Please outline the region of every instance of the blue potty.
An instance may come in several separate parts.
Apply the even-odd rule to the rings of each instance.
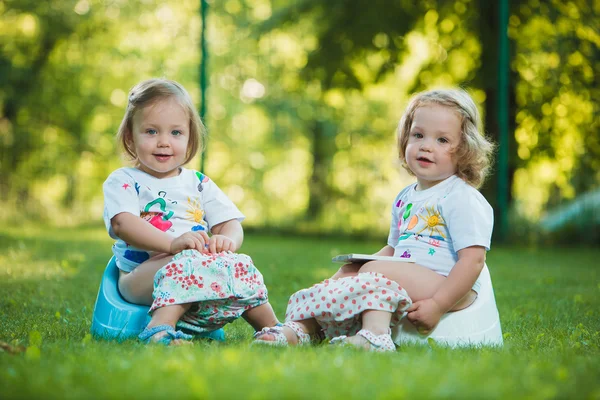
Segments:
[[[112,257],[109,262],[104,272],[95,305],[91,330],[92,335],[97,338],[125,340],[123,339],[134,338],[138,336],[146,326],[150,320],[148,313],[149,307],[130,303],[123,299],[118,290],[118,285],[117,285],[119,272],[114,257]],[[219,329],[214,331],[202,333],[193,332],[194,336],[199,337],[208,338],[219,341],[225,341],[225,335],[223,329]]]

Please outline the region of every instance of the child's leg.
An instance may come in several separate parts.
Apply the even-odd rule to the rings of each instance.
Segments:
[[[417,264],[396,262],[378,261],[372,261],[363,265],[359,272],[377,272],[396,282],[404,288],[413,302],[432,298],[446,278],[430,269]],[[474,292],[471,291],[449,310],[454,311],[465,308],[473,302],[476,296]]]
[[[357,335],[348,337],[343,340],[346,343],[359,347],[372,350],[374,348],[370,340],[369,340],[364,336],[360,334],[366,330],[376,338],[378,337],[383,338],[381,335],[389,335],[390,331],[390,326],[392,315],[390,312],[375,310],[367,310],[362,313],[362,328]],[[393,342],[391,342],[391,337],[385,340],[390,344],[388,350],[393,350],[394,348]]]
[[[191,306],[189,302],[188,304],[179,304],[168,306],[164,306],[153,311],[151,320],[146,328],[149,329],[161,325],[167,325],[171,326],[175,329],[176,325],[179,320]],[[155,334],[151,337],[150,341],[155,342],[167,335],[166,330]],[[175,339],[170,342],[170,345],[175,345],[190,344],[191,342],[179,339]]]
[[[257,331],[258,331],[265,327],[271,327],[276,326],[279,322],[275,314],[271,305],[268,302],[252,308],[244,312],[241,316]]]
[[[244,318],[257,332],[266,327],[274,327],[280,323],[274,313],[274,312],[270,303],[265,303],[247,311],[242,315]],[[300,330],[305,333],[310,335],[319,331],[320,327],[313,318],[308,320],[298,321],[296,323]],[[295,345],[298,343],[298,335],[288,326],[282,326],[282,331],[287,340],[288,344]],[[275,333],[267,331],[257,334],[257,340],[268,341],[275,341]]]
[[[154,287],[154,277],[157,271],[166,265],[173,257],[173,255],[159,254],[137,266],[132,272],[128,273],[120,271],[118,286],[120,292],[124,299],[134,304],[151,305],[153,301],[152,295]]]
[[[314,318],[309,319],[293,322],[300,331],[313,337],[322,329]],[[280,331],[284,334],[288,344],[294,346],[298,344],[299,340],[298,334],[291,328],[285,324]],[[267,331],[257,332],[256,341],[260,341],[271,342],[276,340],[275,333],[268,330]]]
[[[396,282],[405,289],[412,301],[417,301],[427,299],[432,297],[446,278],[430,269],[414,263],[389,262],[385,261],[372,261],[363,265],[360,272],[374,272],[384,274],[387,278]]]
[[[362,328],[370,331],[376,335],[387,334],[390,325],[392,314],[388,312],[376,310],[368,310],[362,313]]]
[[[353,263],[348,263],[350,264],[345,264],[329,279],[337,279],[350,276],[356,276],[358,273],[363,264]]]
[[[417,301],[431,298],[442,284],[446,278],[425,267],[415,264],[408,264],[400,263],[375,261],[367,263],[361,268],[360,273],[365,273],[372,272],[379,273],[401,285],[413,301]],[[379,310],[367,310],[362,313],[362,329],[370,332],[375,336],[388,335],[389,331],[392,314],[388,312]],[[371,348],[371,345],[367,339],[359,334],[344,339],[344,341],[359,347]],[[477,295],[471,290],[467,295],[456,304],[451,310],[458,310],[466,307],[472,303]]]

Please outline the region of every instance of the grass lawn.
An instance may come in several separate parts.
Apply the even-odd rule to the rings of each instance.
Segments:
[[[557,249],[495,248],[487,254],[505,339],[504,348],[454,350],[426,346],[402,347],[394,354],[375,354],[324,345],[310,348],[271,349],[249,347],[252,330],[242,319],[226,327],[227,340],[224,344],[199,341],[191,348],[146,347],[133,340],[120,343],[95,341],[89,334],[93,308],[102,272],[111,254],[111,241],[99,225],[72,229],[20,227],[0,229],[0,342],[7,344],[0,352],[0,398],[113,398],[118,399],[177,398],[338,398],[351,399],[374,398],[563,398],[600,399],[600,249]],[[341,239],[299,238],[249,234],[242,250],[251,255],[265,277],[276,312],[282,319],[289,294],[333,274],[337,267],[328,261],[333,254],[353,251],[368,252],[377,250],[383,243]]]

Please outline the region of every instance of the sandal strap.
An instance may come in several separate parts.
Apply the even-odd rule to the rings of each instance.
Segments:
[[[174,328],[172,326],[165,324],[161,325],[159,325],[152,327],[147,327],[138,335],[138,339],[142,341],[145,341],[149,339],[157,333],[164,331],[167,331],[167,333],[170,331],[174,331]]]
[[[167,334],[173,338],[171,339],[177,339],[190,340],[194,337],[192,335],[184,333],[184,332],[180,330],[178,331],[167,331]]]
[[[279,324],[278,326],[270,327],[266,327],[259,331],[255,332],[254,338],[257,339],[265,334],[272,334],[275,339],[271,341],[263,340],[256,340],[253,342],[256,343],[265,344],[275,346],[288,346],[289,344],[287,339],[283,331],[284,326],[290,328],[298,338],[298,346],[310,344],[311,340],[311,336],[305,332],[299,324],[293,321],[286,321],[283,325]]]
[[[371,345],[371,350],[379,352],[393,351],[397,350],[391,336],[391,331],[388,327],[388,332],[380,335],[376,335],[371,331],[366,329],[362,329],[356,333],[361,336],[367,340]]]
[[[138,335],[138,339],[143,342],[148,343],[151,337],[160,332],[166,331],[167,335],[162,338],[157,342],[169,345],[168,344],[174,339],[178,339],[191,340],[193,336],[185,333],[181,331],[175,331],[174,327],[167,324],[159,325],[149,328],[147,327]]]
[[[278,325],[273,327],[265,327],[261,330],[254,333],[255,340],[252,344],[262,344],[274,346],[278,346],[282,347],[284,346],[288,346],[288,342],[283,331],[283,327]],[[257,339],[266,334],[271,334],[275,339],[271,341],[263,340],[259,340]]]
[[[329,343],[332,345],[343,345],[347,344],[347,338],[349,338],[345,335],[340,335],[342,336],[338,336],[331,339]]]
[[[391,330],[388,329],[388,333],[379,335],[376,335],[370,331],[366,329],[362,329],[355,334],[362,337],[369,342],[369,350],[379,352],[386,352],[395,351],[396,349],[395,345],[391,337]],[[348,341],[348,336],[343,335],[330,339],[330,344],[335,345],[344,345],[359,346],[355,344]]]

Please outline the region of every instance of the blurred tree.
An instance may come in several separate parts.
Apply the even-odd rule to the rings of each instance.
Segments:
[[[153,76],[175,76],[194,93],[197,55],[194,51],[197,41],[198,21],[184,17],[195,11],[197,4],[189,2],[172,8],[157,1],[146,1],[142,7],[118,1],[108,2],[99,0],[53,1],[44,2],[7,0],[0,2],[1,48],[0,57],[0,132],[2,159],[0,166],[0,196],[11,199],[21,209],[33,214],[64,216],[76,220],[83,213],[89,213],[90,200],[98,197],[100,184],[112,167],[120,165],[114,143],[114,134],[124,111],[127,90],[140,80]],[[77,206],[79,213],[76,217],[72,206]],[[59,212],[62,206],[71,212]],[[175,51],[170,48],[174,44],[178,45]],[[177,63],[170,61],[177,55]]]
[[[415,57],[411,47],[410,34],[416,30],[426,31],[426,40],[433,41],[436,55],[431,57],[425,56],[418,76],[406,84],[405,90],[409,93],[429,86],[432,82],[432,76],[438,77],[448,72],[448,65],[444,62],[450,53],[451,61],[458,61],[458,70],[452,71],[445,83],[462,83],[473,78],[469,67],[463,58],[469,53],[475,51],[471,38],[465,28],[463,21],[475,22],[476,16],[464,2],[438,1],[424,1],[420,2],[375,0],[341,0],[326,2],[315,0],[301,0],[290,3],[273,2],[279,4],[278,11],[257,30],[258,35],[296,25],[307,19],[317,21],[311,34],[316,36],[317,43],[309,54],[301,75],[306,82],[319,82],[321,98],[316,101],[326,105],[325,96],[336,88],[345,91],[364,91],[367,86],[381,82],[391,73],[401,74],[399,67],[410,57]],[[310,219],[321,218],[324,205],[329,197],[335,197],[328,179],[336,152],[335,141],[339,132],[332,123],[326,134],[323,121],[317,119],[311,129],[313,163],[307,212]]]
[[[514,88],[516,97],[515,163],[516,167],[514,189],[518,194],[517,209],[518,215],[534,221],[545,213],[545,209],[555,207],[564,201],[598,187],[600,182],[600,119],[600,86],[598,80],[600,73],[600,4],[596,1],[575,0],[566,2],[556,1],[531,1],[520,3],[510,19],[510,35],[514,42],[516,56],[513,60],[513,68],[518,77]]]
[[[466,85],[483,109],[489,134],[495,135],[497,23],[494,5],[482,0],[426,0],[422,2],[371,0],[294,0],[207,0],[210,4],[208,39],[210,58],[207,121],[211,140],[206,172],[239,204],[252,225],[316,231],[383,232],[389,223],[385,210],[398,188],[414,179],[395,168],[394,128],[411,93],[434,86]],[[0,200],[9,199],[27,213],[74,221],[100,217],[102,208],[101,183],[109,172],[123,164],[113,138],[127,104],[127,90],[141,79],[161,75],[181,81],[198,100],[199,27],[198,0],[188,0],[177,3],[160,1],[126,2],[119,0],[72,0],[64,1],[0,0]],[[519,214],[535,221],[546,208],[598,185],[600,181],[598,122],[598,7],[587,0],[512,2],[510,23],[514,136],[511,151],[514,203]],[[483,188],[493,203],[493,183]]]
[[[0,2],[3,26],[0,59],[0,110],[2,141],[2,161],[0,165],[0,195],[4,200],[16,190],[19,197],[26,201],[30,188],[27,182],[11,182],[12,174],[19,169],[20,164],[35,147],[40,146],[39,137],[35,136],[30,124],[40,122],[36,116],[47,114],[48,104],[35,98],[34,94],[39,95],[45,78],[43,73],[50,61],[51,54],[60,43],[73,34],[79,23],[78,15],[73,12],[73,5],[68,2],[53,4],[48,2],[7,0]],[[32,102],[37,102],[41,109],[32,108]]]
[[[513,59],[510,83],[510,131],[516,133],[510,136],[509,175],[513,194],[517,197],[517,211],[535,219],[547,204],[554,204],[598,185],[600,152],[598,134],[598,77],[598,5],[588,1],[529,0],[525,2],[511,2],[510,34]],[[341,0],[326,2],[315,0],[299,0],[281,7],[258,29],[259,33],[297,24],[307,18],[320,21],[314,26],[317,43],[309,54],[302,76],[308,81],[314,79],[321,82],[324,96],[328,90],[338,88],[347,92],[355,89],[363,90],[368,84],[382,80],[386,75],[395,73],[415,55],[407,51],[406,37],[416,30],[427,32],[428,25],[435,25],[435,32],[427,37],[436,42],[442,55],[430,57],[420,65],[417,77],[406,89],[409,93],[442,83],[468,86],[483,91],[483,95],[475,96],[483,105],[486,131],[496,142],[498,133],[497,106],[498,44],[499,26],[497,3],[480,0],[430,0],[421,2],[364,0]],[[328,169],[327,158],[316,156],[312,179],[326,187],[323,171]],[[495,203],[496,182],[493,175],[483,189],[491,203]],[[369,74],[361,69],[373,55],[378,55],[381,62],[368,64]],[[313,142],[322,140],[318,128],[313,135]],[[471,57],[474,68],[465,63],[465,57]],[[311,198],[325,192],[312,190]],[[529,208],[518,208],[522,203],[529,204]],[[451,79],[438,78],[451,74]]]

